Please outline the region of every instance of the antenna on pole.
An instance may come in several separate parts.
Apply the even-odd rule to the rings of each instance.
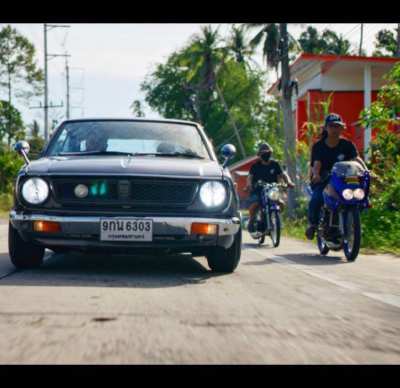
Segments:
[[[70,25],[54,25],[45,23],[44,26],[44,72],[45,79],[44,102],[44,106],[41,108],[44,109],[44,131],[45,141],[49,140],[48,139],[48,108],[53,108],[56,106],[49,106],[48,103],[48,60],[53,58],[62,56],[66,57],[66,54],[62,55],[58,54],[47,54],[47,32],[55,28],[70,28]]]

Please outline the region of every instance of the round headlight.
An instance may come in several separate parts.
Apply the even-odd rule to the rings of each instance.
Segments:
[[[22,195],[25,201],[31,204],[37,205],[42,203],[48,198],[49,192],[49,187],[47,183],[43,179],[39,178],[30,178],[23,184],[22,189]]]
[[[204,205],[208,207],[215,207],[219,206],[223,204],[226,198],[226,191],[225,187],[222,183],[218,182],[206,182],[201,186],[200,193],[200,198]]]
[[[88,196],[89,190],[87,186],[83,184],[78,184],[74,189],[74,193],[76,197],[80,198],[84,198]]]
[[[279,189],[277,188],[273,188],[268,191],[268,195],[269,199],[274,200],[272,201],[277,201],[279,198]]]
[[[342,195],[345,200],[349,200],[353,199],[353,197],[354,195],[352,190],[350,189],[345,189],[344,191],[343,189]]]
[[[359,188],[353,191],[354,198],[358,200],[360,200],[364,199],[365,195],[365,191],[363,189]]]

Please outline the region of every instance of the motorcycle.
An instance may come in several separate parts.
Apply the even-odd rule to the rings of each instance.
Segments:
[[[258,208],[254,220],[253,228],[254,232],[250,232],[251,237],[258,241],[259,246],[263,244],[267,235],[271,237],[273,247],[278,247],[280,243],[281,226],[280,213],[281,208],[279,200],[280,200],[280,188],[287,188],[287,185],[275,183],[267,183],[260,180],[256,183],[256,187],[261,190],[258,190],[260,206]]]
[[[355,261],[359,252],[361,241],[361,232],[360,213],[369,207],[370,172],[366,170],[358,163],[354,161],[347,161],[334,163],[331,174],[325,179],[328,183],[323,192],[323,196],[324,204],[321,210],[319,223],[317,231],[317,244],[321,255],[327,255],[330,250],[335,251],[343,250],[348,261]]]

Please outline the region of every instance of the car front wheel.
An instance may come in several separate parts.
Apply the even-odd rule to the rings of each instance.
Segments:
[[[19,269],[34,268],[39,267],[43,262],[44,253],[45,249],[28,242],[25,242],[20,236],[17,230],[9,223],[8,241],[9,253],[10,259],[14,266]]]
[[[233,244],[230,248],[226,249],[219,247],[214,248],[207,256],[207,260],[209,266],[213,272],[227,273],[231,273],[235,270],[239,263],[241,254],[241,247],[242,233],[240,228],[238,232],[235,236],[235,239]]]

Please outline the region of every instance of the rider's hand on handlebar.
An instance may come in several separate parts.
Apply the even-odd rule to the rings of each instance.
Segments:
[[[315,184],[316,183],[322,182],[321,181],[321,176],[319,174],[315,175],[315,173],[312,177],[311,182]]]

